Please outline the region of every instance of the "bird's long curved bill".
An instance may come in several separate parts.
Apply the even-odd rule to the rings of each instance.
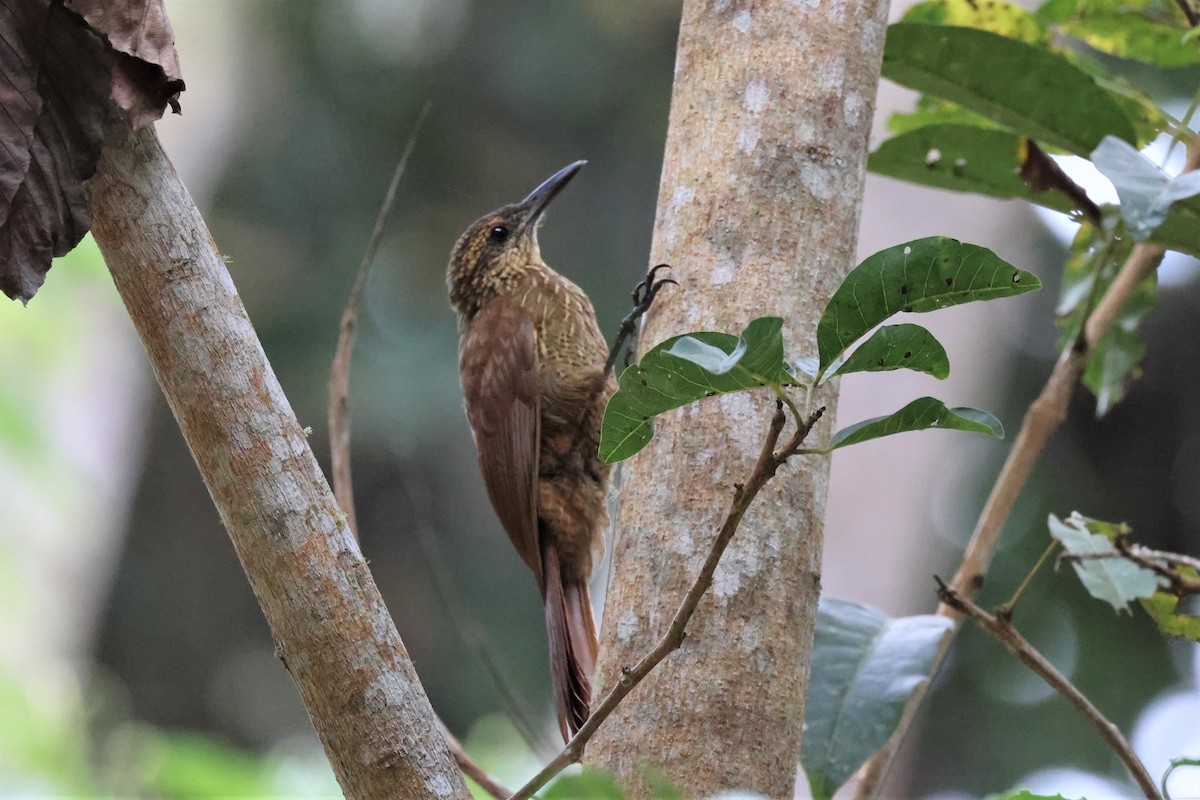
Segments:
[[[525,225],[531,225],[536,222],[547,206],[587,162],[583,159],[572,163],[561,169],[533,190],[520,204],[526,209],[525,216]]]

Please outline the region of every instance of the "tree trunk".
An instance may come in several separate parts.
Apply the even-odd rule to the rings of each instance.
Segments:
[[[754,317],[782,315],[789,355],[815,354],[815,328],[824,304],[853,263],[871,121],[880,69],[887,3],[877,0],[773,3],[685,0],[651,261],[670,263],[681,288],[662,292],[640,335],[644,348],[677,333],[703,329],[737,332]],[[822,525],[830,461],[824,458],[796,459],[769,485],[745,519],[692,623],[683,646],[638,688],[599,733],[586,754],[590,763],[613,771],[635,791],[645,791],[640,775],[646,763],[657,765],[688,797],[741,788],[790,799],[797,769],[820,575]],[[773,397],[764,393],[723,396],[659,418],[655,441],[628,464],[623,475],[614,546],[613,580],[605,607],[598,683],[607,688],[663,634],[729,506],[734,484],[749,474],[772,413]],[[836,393],[829,389],[816,400],[829,408],[812,441],[827,439]]]
[[[113,126],[93,185],[94,234],[149,357],[158,380],[207,485],[273,633],[278,654],[295,681],[347,798],[470,798],[463,779],[450,756],[415,671],[354,540],[263,351],[222,260],[199,213],[160,148],[152,127],[135,134],[122,120]]]

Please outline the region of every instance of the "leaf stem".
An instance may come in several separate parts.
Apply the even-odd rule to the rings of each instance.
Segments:
[[[1058,540],[1053,538],[1038,560],[1019,585],[1010,599],[999,608],[998,615],[1010,619],[1017,603],[1034,578],[1060,544]]]

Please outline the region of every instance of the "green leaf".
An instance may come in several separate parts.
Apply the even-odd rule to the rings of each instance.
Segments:
[[[1200,258],[1200,198],[1193,197],[1172,204],[1165,220],[1149,237],[1150,241],[1157,243],[1167,248],[1181,252]]]
[[[931,332],[913,323],[881,327],[866,341],[855,350],[842,364],[831,371],[830,375],[857,372],[889,371],[902,368],[927,373],[939,379],[945,379],[949,374],[950,364],[945,349]]]
[[[939,399],[924,397],[913,401],[891,415],[869,419],[844,428],[833,435],[827,448],[820,452],[828,452],[843,447],[900,433],[933,428],[979,432],[1000,439],[1005,435],[1000,421],[986,411],[969,407],[947,408]]]
[[[898,23],[889,26],[883,59],[883,75],[900,84],[956,102],[1028,137],[1085,156],[1109,133],[1132,143],[1136,133],[1124,112],[1100,86],[1061,55],[990,32],[964,27]]]
[[[1165,9],[1161,0],[1050,0],[1035,12],[1038,20],[1064,35],[1071,36],[1102,52],[1166,68],[1189,66],[1200,62],[1200,49],[1187,40],[1188,27],[1183,16],[1173,5]]]
[[[947,618],[929,615],[893,619],[872,608],[857,603],[822,597],[818,610],[801,758],[815,800],[828,799],[859,767],[885,743],[895,729],[910,695],[928,681],[930,664],[943,637],[949,635],[953,625]]]
[[[1072,561],[1072,566],[1089,594],[1112,605],[1116,611],[1127,611],[1129,601],[1154,596],[1160,582],[1154,572],[1127,560],[1118,554],[1110,558],[1094,558]],[[1066,552],[1073,554],[1114,553],[1112,540],[1125,527],[1090,519],[1074,513],[1064,521],[1051,514],[1048,519],[1050,534],[1062,544]]]
[[[599,450],[602,458],[609,463],[621,461],[639,452],[653,438],[653,416],[706,397],[768,386],[793,385],[795,381],[784,363],[781,318],[764,317],[753,320],[739,337],[717,332],[699,332],[671,338],[650,350],[639,363],[626,369],[619,378],[619,388],[608,403],[602,425]],[[717,367],[729,366],[724,372],[714,373],[696,361]],[[739,350],[742,355],[731,359]]]
[[[1121,202],[1121,213],[1134,240],[1144,241],[1165,222],[1172,204],[1200,195],[1200,172],[1190,172],[1171,178],[1127,143],[1113,137],[1106,137],[1091,155],[1093,163],[1114,184]]]
[[[543,800],[624,800],[625,796],[614,776],[604,771],[586,768],[581,773],[561,776],[539,795]]]
[[[904,22],[939,25],[964,26],[988,31],[1031,44],[1049,44],[1050,34],[1036,17],[1019,5],[1001,0],[991,0],[982,4],[976,0],[925,0],[910,7],[901,18]]]
[[[1072,245],[1072,253],[1065,263],[1057,324],[1064,331],[1059,343],[1060,350],[1073,346],[1085,316],[1097,298],[1107,291],[1119,269],[1131,253],[1133,242],[1127,237],[1119,236],[1119,217],[1111,207],[1106,207],[1103,228],[1087,223],[1081,225]],[[1083,378],[1084,385],[1097,397],[1097,416],[1103,416],[1123,398],[1129,387],[1142,373],[1139,364],[1145,350],[1137,330],[1142,318],[1155,306],[1156,274],[1150,274],[1136,289],[1119,313],[1108,333],[1095,344],[1090,354]]]
[[[959,105],[932,95],[924,94],[918,98],[914,112],[895,112],[888,119],[888,130],[895,134],[903,134],[929,125],[940,124],[949,124],[993,130],[1003,129],[993,121],[966,109]]]
[[[1026,790],[1015,790],[1017,791],[989,795],[983,800],[1067,800],[1060,793],[1052,796],[1036,794],[1036,795]]]
[[[1073,203],[1059,192],[1033,192],[1020,177],[1022,137],[1009,131],[981,128],[960,124],[931,124],[885,140],[869,157],[868,167],[872,172],[922,185],[1001,198],[1018,198],[1063,212],[1071,212]]]
[[[1139,599],[1142,606],[1164,634],[1200,642],[1200,616],[1178,612],[1177,608],[1180,598],[1174,594],[1164,591],[1159,591],[1150,597]],[[1200,575],[1193,567],[1178,566],[1174,569],[1180,574],[1196,578]]]
[[[870,256],[849,273],[829,302],[818,324],[817,339],[822,374],[851,344],[877,325],[899,311],[926,312],[962,303],[1007,297],[1038,289],[1041,285],[1036,276],[1012,266],[988,249],[942,237],[929,237],[889,248]]]

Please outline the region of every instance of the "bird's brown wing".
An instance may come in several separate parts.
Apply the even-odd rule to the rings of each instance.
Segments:
[[[481,470],[491,503],[515,548],[542,585],[542,566],[538,539],[536,495],[538,468],[540,401],[536,331],[531,317],[510,297],[493,298],[471,321],[461,344],[460,365],[466,408],[476,445]]]

